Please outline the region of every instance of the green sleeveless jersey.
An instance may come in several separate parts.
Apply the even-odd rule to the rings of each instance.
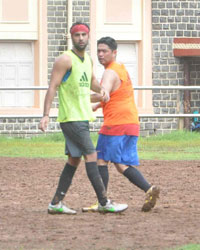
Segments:
[[[84,62],[75,54],[71,50],[63,52],[70,56],[72,61],[72,65],[71,72],[66,72],[66,74],[63,78],[62,82],[59,87],[59,112],[57,120],[58,122],[81,121],[87,121],[85,120],[91,121],[95,119],[92,109],[90,99],[90,90],[92,74],[92,63],[89,56],[86,52],[84,56]]]

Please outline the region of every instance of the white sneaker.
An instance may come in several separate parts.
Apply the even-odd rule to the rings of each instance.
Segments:
[[[125,211],[128,207],[128,205],[126,204],[120,204],[113,202],[112,203],[109,199],[104,207],[100,203],[98,206],[98,211],[102,213],[119,213]]]
[[[48,206],[48,213],[51,214],[76,214],[77,212],[75,210],[71,209],[66,206],[60,201],[58,204],[54,205],[51,204],[51,202]]]

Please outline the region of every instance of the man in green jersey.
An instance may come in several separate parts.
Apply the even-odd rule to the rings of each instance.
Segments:
[[[39,127],[44,132],[49,122],[49,114],[52,102],[58,88],[59,100],[59,107],[58,122],[59,122],[66,141],[66,153],[68,156],[68,160],[61,174],[56,192],[51,202],[48,207],[48,213],[53,214],[61,213],[68,214],[76,214],[76,211],[65,206],[62,202],[71,184],[72,179],[83,155],[84,158],[88,177],[96,193],[99,205],[98,206],[99,212],[123,212],[129,205],[113,203],[107,198],[106,191],[101,177],[98,170],[96,151],[91,140],[89,132],[89,122],[95,119],[92,110],[90,100],[90,90],[101,94],[102,98],[102,101],[109,101],[109,94],[103,89],[97,81],[93,73],[91,60],[85,49],[88,43],[89,35],[89,27],[83,23],[74,23],[70,30],[73,46],[72,50],[65,51],[63,54],[56,59],[53,68],[49,87],[45,97],[43,118],[41,119]]]

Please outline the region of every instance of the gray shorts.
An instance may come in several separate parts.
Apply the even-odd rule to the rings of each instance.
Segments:
[[[87,121],[76,121],[74,122],[70,122],[60,123],[61,128],[63,133],[65,137],[65,154],[74,157],[81,157],[82,155],[86,155],[94,153],[96,151],[90,137],[89,126],[89,122]]]

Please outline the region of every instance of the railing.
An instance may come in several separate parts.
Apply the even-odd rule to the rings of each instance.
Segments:
[[[134,90],[166,90],[200,90],[200,86],[134,86]],[[47,90],[48,88],[48,86],[30,86],[26,87],[20,86],[22,87],[0,87],[0,91],[5,90]]]
[[[200,90],[200,86],[134,86],[134,90],[177,90],[181,91],[188,90]],[[200,117],[200,114],[139,114],[139,117],[142,118],[187,118]],[[36,86],[26,87],[20,86],[22,87],[0,87],[0,91],[9,90],[47,90],[48,88],[48,86]],[[0,118],[40,118],[44,115],[13,115],[1,115],[0,113]],[[55,118],[58,116],[54,115],[50,115],[51,118]],[[102,117],[101,115],[97,115],[97,118],[101,118]]]

